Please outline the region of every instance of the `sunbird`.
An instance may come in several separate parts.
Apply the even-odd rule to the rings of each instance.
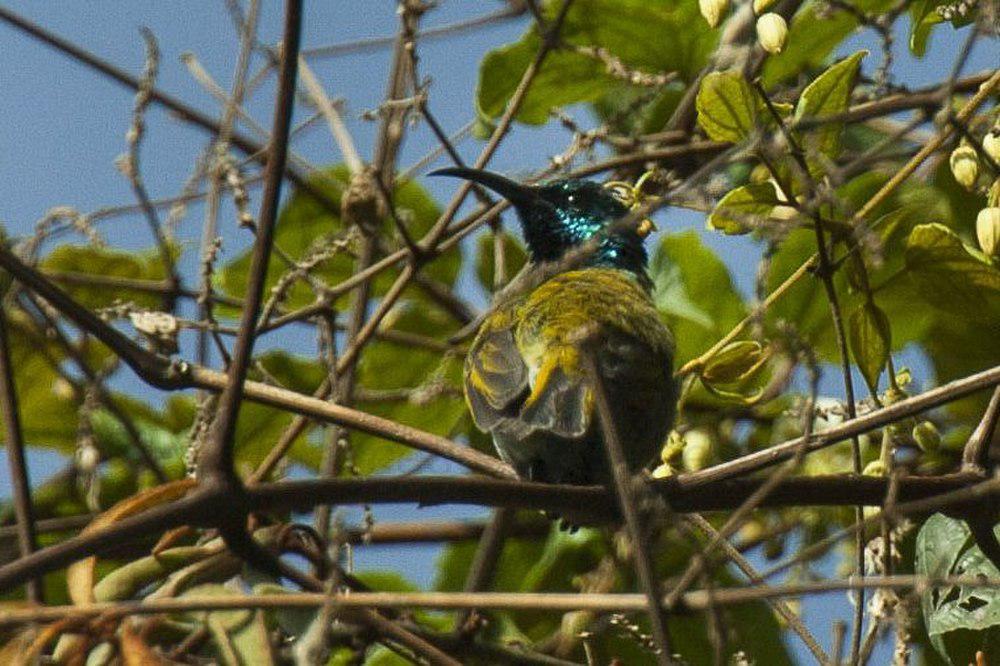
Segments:
[[[630,210],[611,189],[584,179],[563,179],[536,186],[526,185],[485,170],[446,167],[430,174],[455,176],[481,184],[510,201],[519,218],[531,266],[547,263],[552,275],[534,287],[495,304],[483,320],[468,353],[464,370],[464,393],[476,426],[491,435],[498,453],[524,480],[585,485],[611,483],[600,421],[584,353],[590,353],[610,401],[613,420],[631,473],[641,470],[660,449],[673,423],[677,391],[672,370],[674,343],[651,298],[652,283],[646,271],[647,255],[643,244],[652,224],[617,224]],[[585,352],[583,338],[596,341]]]

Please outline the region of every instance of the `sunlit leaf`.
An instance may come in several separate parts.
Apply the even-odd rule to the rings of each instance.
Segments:
[[[848,326],[848,337],[852,355],[872,393],[877,393],[878,381],[882,371],[885,367],[889,356],[891,345],[891,336],[890,323],[884,312],[872,302],[866,302],[850,315]]]
[[[162,579],[172,572],[201,560],[218,550],[200,546],[184,546],[166,550],[159,553],[130,562],[116,569],[101,579],[92,589],[95,602],[118,601],[130,598],[152,582]]]
[[[910,27],[909,42],[909,50],[918,57],[924,57],[932,30],[939,24],[945,22],[945,18],[939,13],[939,8],[947,6],[960,4],[949,0],[916,0],[909,4]],[[965,12],[953,11],[952,26],[958,28],[967,25],[975,20],[977,4],[969,3]]]
[[[608,73],[606,65],[598,59],[573,50],[572,45],[603,48],[627,66],[644,73],[677,72],[683,81],[692,81],[706,61],[718,37],[700,20],[695,3],[678,3],[665,0],[577,0],[571,6],[560,33],[560,41],[571,46],[550,52],[528,91],[517,115],[518,121],[540,125],[548,120],[551,109],[581,102],[594,102],[624,94],[633,89],[648,90],[628,83]],[[541,40],[533,26],[519,41],[494,50],[487,54],[481,63],[476,94],[476,108],[486,117],[495,118],[501,115],[526,70],[538,51]],[[542,9],[549,20],[554,19],[561,2],[545,2]]]
[[[908,239],[905,254],[908,271],[917,288],[917,292],[922,298],[935,307],[959,317],[972,319],[992,327],[995,332],[1000,324],[1000,269],[981,259],[966,247],[954,232],[940,224],[925,224],[914,228]]]
[[[653,254],[650,264],[650,275],[655,285],[653,295],[656,305],[672,329],[677,346],[676,363],[681,364],[705,351],[742,319],[746,312],[745,305],[734,287],[729,271],[720,259],[702,243],[694,231],[664,236]]]
[[[767,360],[768,352],[759,342],[744,340],[731,343],[723,348],[706,362],[701,372],[701,378],[705,383],[724,385],[737,383],[747,379]]]
[[[167,276],[158,249],[149,249],[138,252],[132,252],[93,246],[59,245],[41,261],[41,270],[57,274],[56,280],[67,292],[83,305],[93,308],[109,306],[116,301],[126,301],[145,308],[159,308],[163,301],[163,296],[153,291],[121,286],[111,286],[99,284],[88,285],[83,278],[87,276],[119,278],[139,281],[160,282]],[[174,259],[179,255],[179,249],[172,248]],[[68,274],[64,280],[58,279],[58,274]],[[70,280],[74,276],[79,276],[81,280]]]
[[[717,204],[707,219],[707,226],[730,235],[737,235],[749,233],[759,226],[777,205],[781,205],[776,189],[771,182],[747,184],[729,191]]]
[[[827,6],[817,3],[809,3],[790,20],[786,45],[780,54],[770,55],[765,61],[762,72],[762,81],[768,89],[777,84],[788,80],[810,68],[821,65],[833,51],[857,26],[857,18],[849,12],[843,11],[829,12]],[[821,25],[823,29],[816,29]]]
[[[235,666],[242,664],[260,664],[264,666],[275,663],[275,656],[262,610],[223,610],[192,612],[188,614],[204,622],[215,644],[216,653],[220,661],[225,664]],[[188,589],[179,597],[220,597],[227,598],[244,596],[242,593],[220,584],[203,584]]]
[[[795,112],[795,121],[818,120],[846,111],[860,68],[861,60],[867,55],[867,51],[859,51],[832,66],[815,79],[805,88],[800,96]],[[838,155],[840,147],[840,139],[843,129],[843,122],[837,123],[826,123],[819,127],[805,131],[807,155],[810,151],[817,151],[832,159]]]
[[[760,98],[748,82],[739,72],[714,72],[705,77],[701,83],[696,102],[699,124],[710,138],[717,141],[739,142],[747,138],[757,125],[760,108]]]

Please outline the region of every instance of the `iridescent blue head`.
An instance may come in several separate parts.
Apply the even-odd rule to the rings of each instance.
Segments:
[[[628,213],[627,207],[608,189],[595,182],[578,179],[564,179],[537,186],[524,185],[491,172],[465,168],[445,168],[429,174],[455,176],[476,182],[490,188],[508,200],[517,211],[531,259],[536,262],[557,260],[596,236],[600,238],[597,250],[586,260],[585,265],[617,268],[632,271],[642,284],[649,284],[646,272],[647,255],[643,245],[644,233],[640,233],[634,225],[614,226],[614,222]]]

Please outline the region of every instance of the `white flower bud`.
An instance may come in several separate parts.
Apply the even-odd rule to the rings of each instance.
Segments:
[[[689,471],[698,471],[708,466],[711,462],[713,454],[714,444],[710,435],[703,431],[699,430],[694,430],[687,432],[684,436],[685,444],[682,455],[685,468]]]
[[[982,145],[985,152],[995,161],[1000,163],[1000,127],[994,127],[991,131],[986,134],[983,140]]]
[[[101,455],[97,448],[89,440],[83,442],[76,451],[76,465],[78,470],[84,474],[90,474],[95,471],[101,460]]]
[[[1000,258],[1000,207],[989,207],[981,210],[977,216],[976,229],[977,237],[980,248],[987,256],[994,258]]]
[[[776,0],[753,0],[753,8],[754,14],[759,16],[764,12],[776,2]]]
[[[950,160],[950,167],[955,180],[965,189],[970,190],[974,187],[978,177],[979,171],[979,164],[977,155],[974,149],[968,145],[960,145],[951,153]]]
[[[787,24],[784,18],[777,14],[773,13],[765,13],[758,18],[756,24],[756,30],[759,43],[763,49],[772,54],[777,54],[781,52],[785,45],[787,38]]]
[[[935,425],[928,421],[922,421],[914,427],[911,434],[915,442],[920,449],[925,452],[937,450],[940,446],[941,442],[941,436]]]
[[[795,219],[798,215],[797,209],[791,206],[778,205],[773,208],[770,214],[770,218],[772,219],[784,221]]]
[[[673,475],[674,471],[671,465],[667,463],[659,464],[653,471],[651,476],[655,479],[660,479],[669,477]]]
[[[711,28],[718,26],[729,7],[729,0],[699,0],[699,8],[702,15]]]

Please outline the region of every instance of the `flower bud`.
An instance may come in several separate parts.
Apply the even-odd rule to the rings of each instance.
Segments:
[[[885,464],[880,460],[874,460],[866,465],[862,473],[865,476],[885,476],[887,472]]]
[[[719,25],[723,16],[725,15],[729,7],[729,0],[699,0],[699,6],[700,12],[707,22],[710,27],[714,28]]]
[[[685,468],[689,471],[697,471],[707,467],[710,463],[712,458],[714,446],[711,436],[700,430],[693,430],[688,432],[684,436],[685,444],[682,455]]]
[[[920,449],[925,452],[933,451],[939,448],[941,441],[941,436],[934,424],[928,421],[922,421],[915,426],[912,431],[912,435],[915,442]]]
[[[955,180],[965,189],[970,190],[974,187],[978,177],[979,171],[979,165],[978,158],[974,149],[968,145],[960,145],[951,153],[950,160],[950,167]]]
[[[991,131],[986,134],[983,140],[982,145],[985,152],[996,162],[1000,163],[1000,127],[994,127]]]
[[[660,479],[669,477],[673,475],[674,471],[672,467],[669,463],[662,463],[655,468],[652,473],[652,477],[655,479]]]
[[[777,54],[781,52],[787,40],[787,24],[784,18],[777,14],[773,13],[765,13],[758,18],[756,24],[756,30],[759,43],[764,50],[772,54]]]
[[[981,210],[977,216],[976,229],[977,237],[980,248],[986,255],[992,258],[1000,258],[1000,207],[989,207]]]
[[[776,2],[776,0],[753,0],[753,8],[754,14],[759,16],[764,12]]]
[[[90,474],[94,472],[101,461],[101,454],[89,438],[83,441],[76,451],[76,465],[78,470],[84,474]]]
[[[666,442],[661,450],[660,457],[662,463],[669,465],[674,458],[683,451],[685,444],[684,437],[676,430],[672,430],[669,434]]]

